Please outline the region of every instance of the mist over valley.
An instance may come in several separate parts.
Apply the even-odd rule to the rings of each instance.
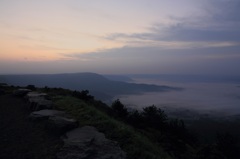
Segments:
[[[8,75],[0,75],[0,82],[9,84],[10,85],[21,86],[34,85],[38,87],[51,87],[62,88],[81,91],[82,90],[89,90],[91,95],[95,96],[96,99],[104,100],[109,106],[114,100],[118,99],[130,109],[135,109],[140,110],[145,107],[154,105],[163,109],[170,115],[185,118],[194,118],[202,116],[221,117],[226,117],[240,114],[240,88],[239,90],[240,76],[234,76],[186,75],[159,75],[155,74],[149,75],[133,75],[129,74],[125,75],[116,75],[112,74],[102,75],[94,73],[69,73],[65,74],[48,74]]]
[[[146,92],[142,94],[134,95],[129,95],[117,96],[120,100],[130,108],[139,109],[153,104],[163,109],[174,116],[184,116],[187,114],[188,118],[192,118],[201,116],[205,115],[216,117],[223,117],[235,115],[240,114],[240,90],[238,85],[240,84],[239,76],[225,76],[187,75],[133,75],[131,76],[135,83],[141,83],[172,86],[182,88],[184,88],[180,91],[170,91],[162,93],[154,92]]]

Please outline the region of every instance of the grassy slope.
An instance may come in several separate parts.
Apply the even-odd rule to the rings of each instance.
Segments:
[[[55,99],[55,103],[57,108],[65,111],[78,120],[80,124],[80,126],[89,125],[95,126],[98,130],[104,133],[107,137],[119,142],[121,148],[127,153],[127,157],[133,159],[159,159],[161,158],[166,159],[170,158],[162,149],[161,147],[156,144],[151,142],[148,138],[137,132],[131,127],[125,124],[110,117],[103,112],[97,109],[93,106],[88,104],[81,100],[71,97],[63,97]]]

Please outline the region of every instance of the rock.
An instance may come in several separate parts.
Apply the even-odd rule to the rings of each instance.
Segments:
[[[51,109],[53,108],[53,102],[51,100],[47,100],[43,99],[45,100],[39,100],[41,101],[37,102],[37,105],[35,109],[36,110]]]
[[[30,109],[31,110],[36,111],[46,109],[52,109],[53,107],[53,102],[50,100],[44,99],[46,98],[39,96],[41,97],[34,97],[29,99]]]
[[[106,139],[104,134],[97,131],[96,128],[89,126],[85,126],[81,128],[78,128],[67,133],[66,132],[66,137],[62,140],[64,140],[64,145],[62,149],[57,154],[57,158],[60,159],[85,159],[89,158],[94,159],[125,159],[126,155],[125,154],[117,144],[117,143],[108,139]]]
[[[40,97],[45,99],[49,99],[49,97],[46,93],[32,92],[28,92],[30,93],[26,93],[28,94],[24,97],[28,100],[32,98],[39,98]]]
[[[60,116],[51,116],[53,117],[49,117],[48,121],[46,126],[47,128],[48,129],[54,132],[54,133],[61,134],[62,134],[68,131],[78,127],[78,122],[77,120],[64,117]]]
[[[13,95],[19,97],[23,97],[28,93],[32,91],[28,89],[19,89],[15,91],[14,91]]]
[[[29,106],[30,110],[35,111],[41,110],[44,109],[52,109],[53,105],[53,103],[50,99],[49,101],[49,96],[45,93],[34,92],[30,92],[26,94],[25,99],[28,100],[29,104]]]
[[[30,114],[29,117],[30,120],[38,121],[39,120],[46,120],[50,117],[57,116],[64,116],[65,114],[65,112],[56,110],[52,110],[44,109],[46,110],[35,111]]]

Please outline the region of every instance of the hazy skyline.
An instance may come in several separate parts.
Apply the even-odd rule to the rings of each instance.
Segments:
[[[53,0],[49,1],[45,0],[40,1],[24,0],[0,0],[0,74],[29,73],[52,73],[75,72],[93,72],[106,74],[149,73],[208,74],[219,74],[240,75],[240,28],[240,1],[236,0],[174,0],[170,1],[164,0],[121,0],[123,1],[111,0],[88,1],[80,0]]]

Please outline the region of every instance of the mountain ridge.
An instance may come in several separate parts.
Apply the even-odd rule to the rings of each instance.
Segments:
[[[181,90],[180,88],[174,87],[145,84],[128,83],[121,81],[114,81],[107,78],[102,75],[96,73],[86,72],[81,73],[72,73],[50,74],[36,74],[14,75],[0,75],[0,82],[9,84],[10,85],[20,85],[18,86],[34,85],[38,87],[59,87],[74,90],[89,90],[95,97],[103,100],[111,98],[117,95],[133,94],[137,94],[145,92],[161,92],[173,90]]]

